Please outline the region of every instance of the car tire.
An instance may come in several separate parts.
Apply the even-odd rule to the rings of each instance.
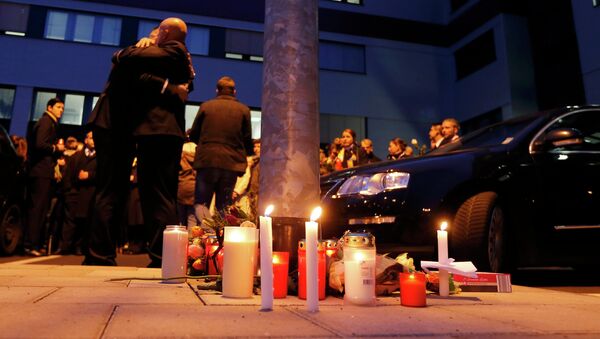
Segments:
[[[22,217],[21,210],[17,204],[7,205],[0,215],[0,251],[6,255],[10,255],[14,253],[21,241],[23,233],[22,224]]]
[[[471,197],[462,204],[456,213],[453,224],[453,229],[451,233],[453,248],[459,260],[467,260],[474,261],[479,271],[485,271],[500,272],[505,268],[506,254],[505,250],[506,246],[504,211],[498,202],[498,195],[494,192],[482,192]]]

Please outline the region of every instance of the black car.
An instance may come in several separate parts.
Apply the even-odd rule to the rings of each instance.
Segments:
[[[436,260],[436,231],[442,221],[449,221],[450,258],[474,261],[479,270],[509,271],[517,267],[566,266],[575,267],[585,264],[598,264],[598,247],[600,243],[600,106],[575,106],[517,118],[487,127],[464,136],[455,142],[420,157],[378,163],[334,173],[321,178],[321,198],[324,211],[322,218],[322,234],[323,238],[338,237],[345,230],[367,230],[375,234],[378,253],[395,253],[406,252],[418,259]]]
[[[22,212],[25,199],[25,179],[23,161],[18,157],[13,144],[8,134],[4,128],[0,125],[0,253],[9,255],[15,251],[22,240],[23,230],[23,216]]]

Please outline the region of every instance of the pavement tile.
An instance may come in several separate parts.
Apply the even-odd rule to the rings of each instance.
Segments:
[[[206,293],[199,293],[201,300],[207,305],[222,306],[231,306],[235,305],[244,306],[261,306],[261,298],[259,295],[255,295],[251,298],[247,299],[229,298],[224,297],[220,294]],[[307,301],[299,299],[297,296],[290,296],[280,299],[274,299],[274,306],[304,306]],[[343,300],[335,297],[328,297],[324,300],[320,300],[318,304],[325,306],[337,306],[343,304]]]
[[[0,286],[0,303],[18,303],[22,304],[31,303],[42,297],[51,293],[57,289],[53,287],[27,287],[5,286]]]
[[[485,320],[492,320],[498,323],[510,324],[518,327],[525,328],[542,333],[554,334],[565,333],[585,333],[593,332],[600,335],[600,310],[593,312],[581,308],[581,305],[576,305],[576,308],[572,308],[565,305],[540,305],[525,307],[521,305],[482,305],[475,308],[465,306],[447,307],[448,310],[456,314],[469,315]]]
[[[334,337],[333,333],[289,312],[285,308],[277,307],[273,312],[261,312],[254,306],[209,307],[192,304],[183,305],[127,305],[119,306],[105,332],[105,337],[157,337],[193,337],[206,336],[223,338],[235,336],[250,337],[268,336],[273,337]]]
[[[100,305],[78,304],[65,305],[49,304],[45,305],[35,304],[0,304],[0,338],[38,338],[42,337],[61,338],[98,338],[110,316],[113,305]]]
[[[513,325],[485,319],[468,314],[448,311],[441,306],[430,306],[423,308],[379,306],[373,307],[349,306],[342,306],[338,307],[320,307],[319,313],[309,313],[300,308],[294,310],[304,317],[327,328],[333,329],[342,336],[369,336],[373,337],[382,336],[458,336],[468,335],[481,336],[490,334],[511,332],[524,333],[531,330]],[[466,308],[479,309],[479,307],[461,306]]]
[[[115,287],[104,287],[100,288],[92,287],[64,287],[41,301],[41,303],[61,303],[65,304],[76,303],[103,304],[184,304],[195,303],[202,304],[201,302],[193,292],[187,285],[183,284],[180,286],[174,286],[171,288],[137,288]]]
[[[37,276],[27,276],[23,277],[15,278],[11,281],[3,285],[1,278],[0,281],[0,285],[11,286],[43,286],[66,287],[115,287],[122,286],[127,287],[128,281],[107,282],[106,279],[79,277],[67,277],[69,278],[54,276],[50,276],[42,278]]]
[[[35,266],[33,265],[24,265],[28,267],[13,265],[7,265],[5,266],[0,266],[0,276],[37,276],[41,277],[56,276],[66,276],[70,277],[77,276],[84,276],[90,272],[83,271],[71,271],[69,272],[51,267],[44,268],[44,266],[40,266],[40,268],[33,269],[29,269],[29,266]]]
[[[86,272],[86,276],[93,277],[104,277],[108,279],[113,278],[161,278],[161,269],[152,269],[129,267],[114,267],[113,266],[114,270],[105,268],[99,268],[90,272]]]
[[[596,298],[583,294],[579,294],[535,288],[521,288],[523,289],[513,290],[513,293],[478,293],[470,292],[469,295],[483,299],[483,303],[498,305],[526,304],[535,305],[545,304],[550,305],[565,305],[578,303],[583,304],[589,303],[600,305],[600,298]],[[459,294],[460,296],[464,294]]]

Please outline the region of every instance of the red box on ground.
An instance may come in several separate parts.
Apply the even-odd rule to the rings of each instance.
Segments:
[[[512,287],[510,274],[504,273],[477,272],[477,278],[472,278],[455,274],[453,276],[454,281],[459,285],[460,289],[464,292],[489,292],[512,293]]]

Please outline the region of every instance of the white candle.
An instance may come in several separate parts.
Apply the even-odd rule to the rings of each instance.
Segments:
[[[349,247],[344,249],[344,256],[345,294],[344,298],[352,303],[362,305],[372,305],[376,303],[375,284],[376,252],[374,248],[370,249],[361,249]]]
[[[438,262],[441,264],[447,264],[448,260],[448,246],[447,233],[446,229],[448,224],[444,221],[437,232],[438,250]],[[447,297],[449,294],[449,274],[447,270],[439,269],[439,292],[440,296]]]
[[[258,241],[257,236],[257,229],[245,227],[224,227],[224,238],[225,248],[223,262],[223,296],[233,298],[252,298],[256,254]]]
[[[321,207],[316,207],[311,214],[311,221],[305,222],[306,254],[306,290],[307,310],[310,312],[319,312],[318,302],[318,236],[317,238],[318,224],[316,221],[319,217],[321,213]]]
[[[265,215],[259,217],[260,225],[260,259],[261,281],[261,310],[272,310],[273,306],[273,267],[272,258],[273,254],[272,247],[272,219],[269,215],[273,212],[273,205],[269,205],[265,211]]]
[[[182,277],[186,276],[187,264],[188,233],[185,226],[173,225],[168,225],[163,233],[163,249],[162,264],[161,268],[162,278],[167,278]],[[165,283],[183,283],[187,280],[183,278],[181,279],[164,280]]]

